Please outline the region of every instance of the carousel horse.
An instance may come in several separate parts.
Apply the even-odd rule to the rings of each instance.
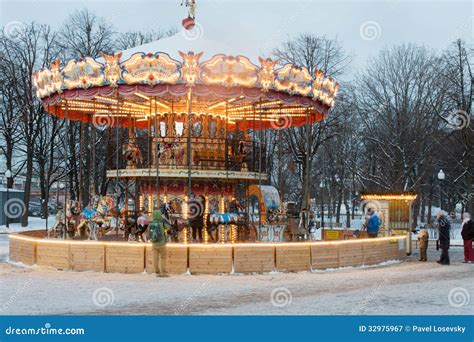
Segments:
[[[124,235],[123,237],[125,241],[134,241],[136,232],[137,230],[137,220],[133,214],[132,215],[123,208],[120,212],[120,225],[124,231]]]
[[[108,196],[94,196],[91,201],[90,205],[85,208],[81,213],[81,222],[78,227],[81,236],[85,236],[87,231],[89,232],[89,239],[98,240],[98,234],[105,235],[105,230],[111,226],[111,221],[113,216],[114,204],[113,198]]]
[[[67,206],[66,215],[63,208],[59,208],[55,216],[55,222],[51,229],[50,233],[54,233],[55,237],[64,239],[69,238],[71,239],[75,237],[76,229],[79,223],[79,209],[77,201],[71,200]]]
[[[175,168],[179,166],[183,165],[184,157],[185,153],[184,148],[181,144],[175,143],[167,143],[165,144],[160,144],[159,151],[160,164],[166,165]]]
[[[77,227],[79,226],[80,222],[80,214],[81,214],[79,202],[75,200],[70,200],[68,203],[66,210],[67,233],[67,237],[70,238],[74,238],[77,234]]]
[[[141,152],[138,146],[135,142],[130,142],[128,143],[123,145],[123,155],[125,159],[127,162],[127,167],[134,168],[138,166],[143,160]]]
[[[138,242],[142,241],[143,242],[145,241],[143,237],[143,232],[144,234],[147,230],[149,225],[152,221],[152,217],[149,217],[151,216],[145,214],[141,214],[137,219],[137,228],[134,235],[135,235],[135,240]]]
[[[219,226],[222,225],[225,232],[225,236],[228,236],[229,230],[229,225],[235,225],[239,226],[242,225],[244,217],[242,214],[236,213],[224,213],[220,214],[215,211],[212,211],[208,219],[209,234],[212,238],[212,233],[218,230]],[[215,241],[217,241],[219,237],[216,237]]]
[[[65,217],[64,211],[61,207],[57,212],[55,216],[55,222],[48,234],[51,233],[57,238],[66,238],[66,234]]]
[[[179,231],[185,228],[185,221],[178,218],[173,218],[173,210],[171,206],[167,203],[160,205],[160,210],[165,223],[165,229],[167,234],[171,241],[175,242],[179,242]]]

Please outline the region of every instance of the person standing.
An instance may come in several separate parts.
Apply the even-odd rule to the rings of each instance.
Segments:
[[[368,208],[368,215],[369,217],[366,226],[367,231],[369,239],[370,238],[377,238],[379,231],[379,230],[381,223],[379,218],[375,212],[372,208]]]
[[[164,220],[160,210],[154,210],[153,213],[153,220],[149,227],[149,239],[152,243],[152,247],[153,261],[154,271],[158,276],[163,277],[167,277],[166,266],[167,253],[166,246],[166,236],[164,224]]]
[[[442,250],[440,258],[437,262],[442,265],[449,265],[450,263],[449,253],[450,241],[450,223],[445,212],[441,210],[437,215],[438,228],[439,232],[439,248]]]
[[[469,213],[465,212],[462,217],[463,219],[461,229],[461,235],[463,239],[464,245],[464,264],[469,262],[474,263],[474,251],[473,247],[474,233],[474,222],[471,218]]]
[[[427,251],[429,239],[429,237],[428,233],[426,229],[422,229],[418,237],[420,253],[420,257],[419,261],[427,261]]]

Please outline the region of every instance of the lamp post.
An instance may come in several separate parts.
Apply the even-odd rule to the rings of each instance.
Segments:
[[[321,199],[321,240],[324,240],[324,196],[324,188],[325,184],[323,179],[320,183]]]
[[[45,221],[45,226],[46,236],[48,236],[48,223],[49,211],[48,202],[46,199],[42,199],[42,209]]]
[[[12,172],[8,169],[5,171],[5,175],[7,182],[7,203],[9,199],[9,196],[10,180],[12,176]],[[9,216],[7,213],[6,218],[6,227],[8,230],[9,226]]]
[[[437,176],[439,180],[440,196],[440,210],[442,210],[442,182],[445,178],[445,174],[441,168]]]

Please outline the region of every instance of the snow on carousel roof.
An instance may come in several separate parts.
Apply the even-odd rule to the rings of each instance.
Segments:
[[[197,53],[203,51],[203,58],[208,59],[215,55],[221,54],[234,56],[241,55],[245,56],[250,59],[253,63],[258,64],[258,58],[260,55],[269,54],[269,51],[256,51],[252,48],[253,44],[249,44],[245,39],[249,39],[249,35],[245,31],[240,31],[236,34],[224,33],[216,29],[211,29],[205,30],[199,23],[191,30],[180,30],[175,35],[122,51],[122,60],[126,60],[136,53],[142,52],[147,53],[163,52],[169,54],[173,59],[181,60],[179,51],[187,52],[192,51]]]

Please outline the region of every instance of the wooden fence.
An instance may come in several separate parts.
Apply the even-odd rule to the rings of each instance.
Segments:
[[[364,239],[328,242],[262,243],[220,244],[167,244],[166,270],[172,274],[182,274],[188,271],[192,274],[257,273],[276,271],[296,272],[332,268],[378,264],[390,260],[403,260],[406,256],[406,236],[398,236],[372,239]],[[48,266],[62,270],[132,273],[153,272],[154,269],[151,244],[143,243],[109,242],[62,240],[43,239],[33,232],[18,234],[10,234],[10,260],[28,265],[34,264]]]

